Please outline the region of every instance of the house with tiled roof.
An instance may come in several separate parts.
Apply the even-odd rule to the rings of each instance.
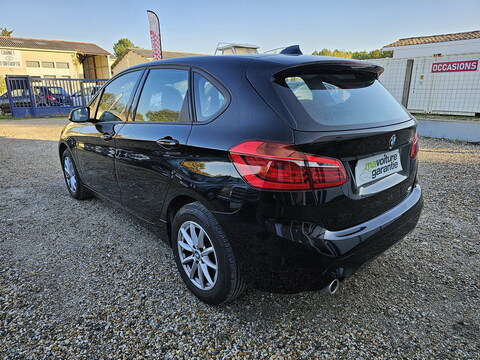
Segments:
[[[4,36],[0,36],[0,76],[11,75],[28,75],[34,77],[57,78],[87,78],[102,79],[111,77],[109,62],[110,53],[94,43],[24,38]]]
[[[112,74],[115,75],[121,71],[129,67],[139,64],[151,61],[153,60],[153,55],[152,50],[148,49],[136,48],[129,48],[120,55],[112,65]],[[200,56],[208,55],[209,54],[204,54],[184,52],[168,51],[163,51],[163,59],[168,59],[181,57]]]
[[[437,55],[441,56],[457,54],[463,54],[480,53],[480,30],[474,31],[437,35],[433,35],[414,37],[404,38],[387,45],[382,48],[383,51],[394,50],[393,57],[398,58],[429,56]]]
[[[480,55],[480,30],[466,32],[412,37],[400,39],[383,47],[382,50],[393,50],[393,58],[374,59],[370,60],[375,64],[383,67],[384,71],[379,79],[392,95],[410,111],[416,113],[439,114],[470,116],[480,117]]]

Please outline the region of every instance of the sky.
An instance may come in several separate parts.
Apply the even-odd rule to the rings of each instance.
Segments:
[[[218,42],[238,42],[259,45],[261,52],[298,43],[305,54],[325,48],[355,51],[378,49],[401,38],[408,37],[480,30],[480,0],[329,0],[236,0],[195,0],[117,1],[105,0],[58,1],[52,2],[25,0],[20,1],[0,0],[0,27],[15,31],[12,36],[28,38],[93,42],[113,53],[112,45],[120,38],[129,38],[138,47],[151,48],[150,43],[146,10],[155,11],[160,19],[163,50],[213,54]]]

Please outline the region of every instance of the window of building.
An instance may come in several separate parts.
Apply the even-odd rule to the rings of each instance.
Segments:
[[[44,75],[44,78],[56,78],[56,75]]]
[[[56,65],[57,68],[60,69],[68,69],[69,67],[69,63],[67,62],[57,62]]]
[[[188,85],[188,71],[177,69],[152,69],[149,74],[142,91],[136,113],[135,117],[135,121],[154,121],[165,122],[188,121],[188,99],[187,95]]]
[[[211,118],[219,112],[224,106],[226,102],[226,98],[214,84],[198,73],[194,73],[195,107],[196,117],[197,121],[205,121]]]
[[[40,62],[36,61],[26,61],[26,67],[39,68],[40,66]]]
[[[123,75],[117,78],[106,87],[101,97],[98,108],[96,120],[100,121],[126,121],[128,107],[132,94],[141,72],[135,71]]]
[[[55,68],[55,66],[54,62],[43,62],[41,63],[42,67],[43,68]]]
[[[68,76],[61,76],[61,78],[65,78],[69,79],[72,77]]]

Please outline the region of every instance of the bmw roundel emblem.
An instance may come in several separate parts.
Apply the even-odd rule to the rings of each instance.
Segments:
[[[393,148],[395,145],[397,136],[395,135],[397,134],[393,134],[390,139],[389,142],[389,149],[393,149]]]

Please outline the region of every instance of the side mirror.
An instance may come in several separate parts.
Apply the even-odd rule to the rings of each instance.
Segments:
[[[90,119],[89,112],[90,112],[88,107],[81,107],[72,110],[69,115],[69,121],[80,123],[89,121]]]

